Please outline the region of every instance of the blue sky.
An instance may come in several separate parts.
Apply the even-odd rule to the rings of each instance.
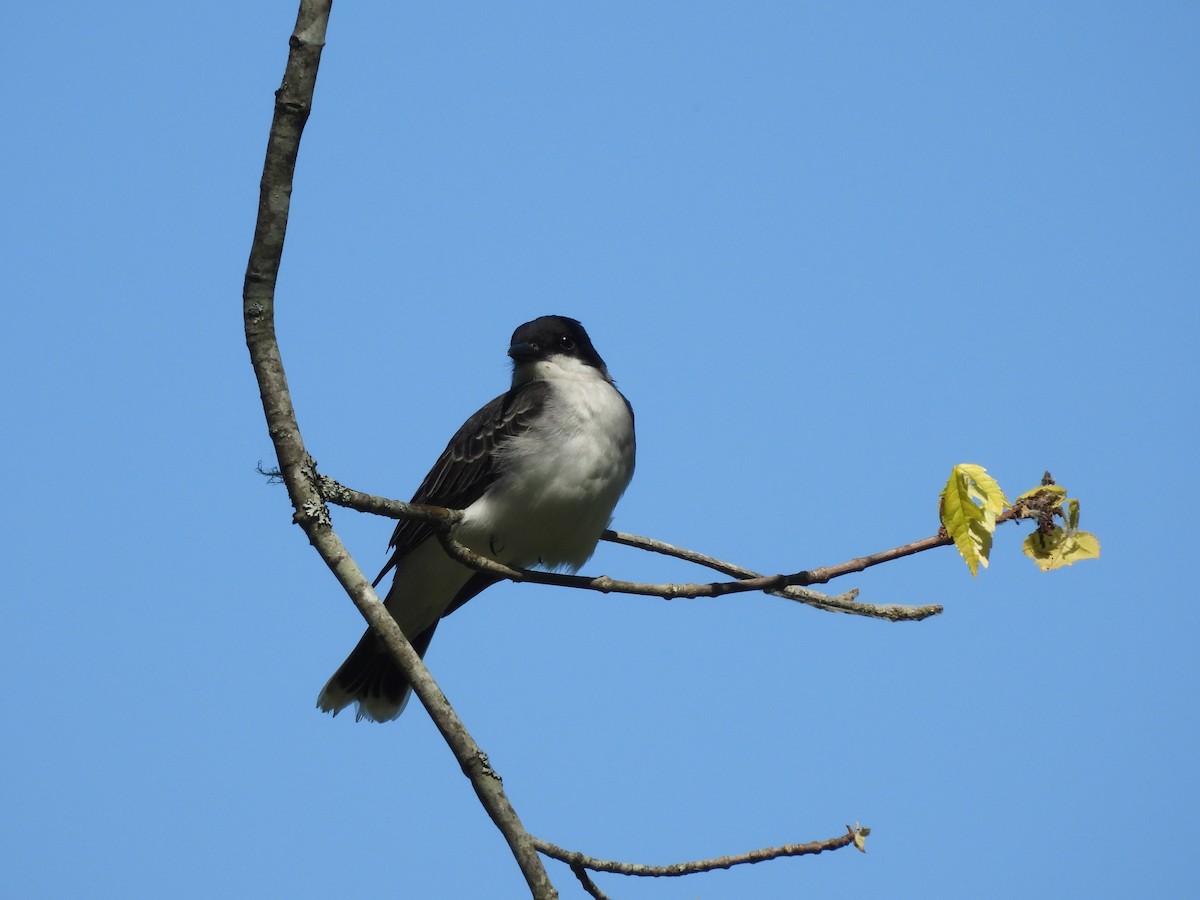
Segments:
[[[847,851],[667,882],[597,877],[614,898],[1146,896],[1197,892],[1185,826],[1197,801],[1197,610],[1186,537],[1195,476],[1200,194],[1196,4],[958,4],[338,4],[302,149],[278,296],[281,345],[307,444],[325,472],[362,489],[406,499],[457,424],[507,385],[506,341],[515,325],[546,312],[581,318],[638,414],[639,470],[613,524],[772,572],[818,567],[934,532],[938,491],[955,462],[979,462],[1014,496],[1049,470],[1082,502],[1083,524],[1103,541],[1103,560],[1044,575],[1019,555],[1025,527],[1001,531],[990,570],[974,580],[947,549],[847,579],[869,602],[944,603],[941,618],[905,626],[825,614],[762,596],[669,602],[514,585],[497,586],[443,624],[427,662],[498,769],[525,824],[538,836],[603,857],[660,863],[833,836],[856,820],[873,827],[867,856]],[[241,333],[240,294],[271,110],[296,9],[290,2],[23,6],[10,10],[5,54],[4,233],[7,520],[0,678],[10,699],[0,742],[0,893],[9,896],[523,897],[521,875],[420,706],[382,728],[316,713],[315,694],[361,633],[362,621],[290,522],[287,496],[254,473],[273,459]],[[700,570],[604,545],[584,571],[646,581],[704,579]],[[334,521],[366,571],[383,563],[390,523],[340,511]],[[583,896],[567,870],[548,864],[564,897]]]

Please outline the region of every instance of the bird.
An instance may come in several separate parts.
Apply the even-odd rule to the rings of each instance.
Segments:
[[[462,510],[462,518],[449,532],[455,541],[484,556],[511,567],[576,572],[591,556],[634,472],[636,448],[633,407],[617,387],[581,322],[569,317],[546,314],[516,328],[507,351],[512,363],[512,387],[470,416],[452,438],[414,494],[411,502]],[[389,543],[390,556],[374,584],[395,570],[384,604],[419,655],[424,656],[440,620],[499,580],[499,576],[475,570],[449,557],[430,524],[401,519]],[[411,685],[370,628],[318,695],[317,708],[335,715],[357,703],[356,720],[387,722],[399,717],[411,694]]]

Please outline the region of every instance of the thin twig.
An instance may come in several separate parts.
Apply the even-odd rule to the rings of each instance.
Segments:
[[[586,892],[596,900],[609,900],[608,895],[600,889],[590,877],[586,868],[581,864],[572,864],[570,868],[580,882]]]
[[[506,839],[536,899],[558,897],[531,839],[505,795],[499,779],[451,706],[332,528],[321,492],[317,490],[315,467],[306,450],[296,421],[274,325],[275,290],[287,224],[295,167],[301,135],[311,109],[313,93],[332,0],[301,0],[282,84],[278,89],[261,182],[258,216],[245,279],[243,305],[247,344],[258,382],[268,428],[295,513],[295,519],[372,628],[378,634],[456,756],[487,812]],[[436,513],[444,522],[445,510]]]
[[[837,576],[862,570],[878,562],[871,562],[855,568],[861,562],[876,557],[863,557],[839,565],[782,577],[794,585],[780,590],[767,590],[773,595],[803,603],[822,610],[885,619],[891,621],[918,621],[944,612],[940,604],[913,606],[873,604],[856,602],[857,589],[835,596],[805,589],[802,585],[826,582]],[[653,552],[701,565],[740,579],[750,579],[764,577],[756,571],[694,551],[651,538],[609,530],[602,535],[604,540]],[[896,558],[920,551],[912,549],[916,545],[912,544],[875,555],[896,554]],[[834,575],[813,577],[817,573],[828,573],[845,568]],[[941,542],[919,549],[931,549]]]
[[[839,849],[854,844],[861,847],[871,829],[859,826],[846,826],[847,833],[830,839],[799,844],[791,844],[755,850],[740,854],[665,865],[648,865],[600,859],[575,851],[570,851],[534,836],[534,844],[541,853],[568,864],[574,870],[584,868],[592,871],[643,877],[673,877],[689,875],[746,864],[753,864],[778,858],[816,854]]]

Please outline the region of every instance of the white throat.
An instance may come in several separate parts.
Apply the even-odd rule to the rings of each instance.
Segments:
[[[560,354],[554,354],[545,359],[521,364],[515,368],[513,376],[513,386],[539,380],[553,381],[602,382],[611,384],[611,379],[606,372],[573,357]]]

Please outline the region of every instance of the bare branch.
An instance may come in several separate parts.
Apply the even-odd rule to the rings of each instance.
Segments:
[[[318,487],[323,497],[336,505],[393,518],[414,518],[440,526],[439,539],[449,555],[471,568],[513,581],[552,585],[610,593],[621,593],[675,599],[724,596],[732,593],[765,592],[824,610],[895,621],[918,621],[941,613],[943,608],[936,604],[916,606],[869,604],[856,601],[857,589],[835,596],[806,589],[805,585],[821,583],[884,561],[946,544],[950,539],[934,539],[928,547],[912,544],[869,557],[862,557],[837,566],[785,575],[767,575],[693,551],[641,536],[606,530],[604,540],[679,558],[735,577],[735,581],[704,583],[641,583],[613,579],[608,576],[569,575],[509,567],[476,553],[449,537],[446,528],[461,519],[461,511],[394,501],[348,488],[328,476],[318,476]]]
[[[284,241],[300,139],[311,108],[314,88],[332,0],[301,0],[282,84],[278,90],[261,181],[258,217],[245,278],[243,308],[247,341],[279,467],[295,511],[294,518],[372,628],[379,635],[459,761],[487,812],[508,842],[535,899],[558,897],[532,842],[503,791],[501,781],[398,626],[384,608],[369,583],[331,527],[328,511],[317,485],[316,469],[304,446],[291,400],[274,327],[274,295]],[[438,521],[446,522],[445,511],[436,512]]]
[[[896,621],[918,621],[942,613],[943,607],[937,604],[918,606],[885,605],[856,602],[858,591],[854,589],[836,597],[805,589],[802,585],[827,582],[834,577],[859,571],[877,563],[857,564],[876,557],[863,557],[837,566],[796,573],[790,576],[778,576],[792,585],[781,590],[767,590],[773,595],[803,603],[826,611],[837,612]],[[611,542],[659,553],[710,568],[740,579],[751,579],[764,577],[753,570],[688,549],[675,546],[652,538],[620,532],[606,531],[602,538]],[[876,555],[896,554],[895,559],[919,551],[910,549],[915,546],[911,544]],[[920,549],[930,549],[950,541],[948,539]],[[827,576],[819,573],[836,572]]]
[[[737,581],[704,583],[642,583],[619,580],[606,576],[572,575],[509,567],[474,552],[454,540],[445,532],[439,532],[439,539],[448,554],[465,565],[512,581],[551,585],[609,593],[619,593],[660,597],[664,599],[687,599],[722,596],[735,593],[764,592],[801,602],[821,609],[895,621],[918,621],[944,611],[940,604],[915,607],[856,603],[857,589],[838,596],[829,596],[789,586],[794,583],[806,584],[811,573],[803,572],[792,575],[760,575],[752,573]]]
[[[846,826],[847,833],[830,839],[800,844],[790,844],[750,851],[742,854],[657,866],[598,859],[576,851],[569,851],[534,836],[534,844],[541,853],[568,864],[581,880],[579,870],[587,869],[592,871],[643,877],[672,877],[683,876],[786,857],[818,854],[839,849],[853,844],[862,848],[871,829],[857,826]]]
[[[316,478],[316,487],[325,500],[339,506],[394,519],[413,519],[445,528],[453,525],[462,520],[462,511],[440,507],[402,502],[361,492],[347,487],[327,476],[318,474]]]
[[[835,578],[862,571],[871,567],[939,547],[953,545],[953,540],[945,535],[940,534],[871,555],[855,558],[834,566],[817,568],[801,574],[807,577],[803,584],[823,584]]]

